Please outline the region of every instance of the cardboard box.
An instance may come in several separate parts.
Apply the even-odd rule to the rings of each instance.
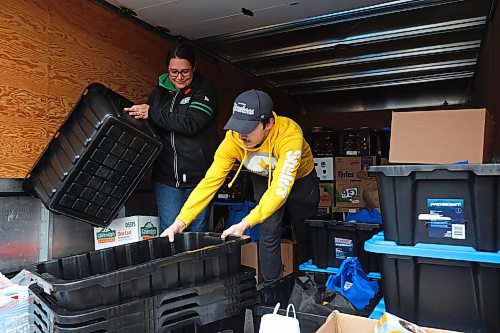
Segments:
[[[357,180],[374,179],[373,177],[369,177],[367,171],[368,167],[376,165],[377,161],[377,156],[356,156],[354,157],[335,157],[335,176],[336,180]]]
[[[317,216],[327,215],[331,213],[332,211],[332,207],[318,207],[317,214]]]
[[[333,183],[319,183],[320,198],[319,207],[332,207],[334,203],[334,198],[335,188]]]
[[[261,271],[258,258],[258,243],[251,242],[246,244],[241,247],[241,264],[250,267],[254,268],[256,271],[256,275],[257,285],[263,282],[262,272]]]
[[[321,181],[333,181],[334,179],[334,158],[332,157],[315,157],[314,160],[315,169],[318,177]]]
[[[256,271],[256,279],[258,284],[263,282],[262,272],[260,266],[258,258],[258,243],[253,242],[243,245],[241,249],[241,264],[249,267],[253,267]],[[281,256],[283,267],[283,277],[297,270],[296,255],[296,242],[286,239],[281,239]]]
[[[341,313],[335,310],[329,316],[326,321],[315,333],[374,333],[374,328],[378,321],[373,319]],[[459,332],[424,327],[427,333],[457,333]]]
[[[393,112],[392,117],[389,162],[394,163],[448,164],[467,160],[470,163],[481,163],[490,161],[491,153],[491,145],[493,130],[493,119],[486,109],[464,109],[462,110],[422,111],[408,112]]]
[[[148,239],[160,236],[159,235],[159,218],[155,216],[130,216],[113,220],[109,226],[105,228],[94,228],[94,237],[95,249],[97,250]]]
[[[335,207],[340,208],[375,208],[380,206],[378,202],[377,180],[368,179],[366,180],[337,180],[335,188]],[[367,205],[365,201],[366,195],[376,193],[376,198],[370,197],[372,203]]]

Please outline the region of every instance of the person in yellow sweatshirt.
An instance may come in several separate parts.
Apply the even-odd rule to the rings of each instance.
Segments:
[[[249,90],[240,94],[234,102],[232,115],[223,129],[227,130],[225,137],[215,153],[214,161],[203,178],[190,195],[173,224],[160,235],[173,240],[175,234],[183,231],[210,202],[235,163],[239,161],[240,165],[233,182],[243,166],[251,172],[255,198],[258,203],[242,221],[224,230],[221,236],[223,239],[229,235],[241,236],[246,230],[260,223],[259,246],[259,256],[264,282],[272,282],[282,277],[281,253],[280,249],[281,223],[285,207],[288,211],[298,243],[299,260],[303,262],[309,259],[309,227],[303,220],[316,215],[319,201],[319,181],[315,171],[312,153],[299,125],[291,119],[277,115],[273,110],[273,103],[269,95],[260,90]]]

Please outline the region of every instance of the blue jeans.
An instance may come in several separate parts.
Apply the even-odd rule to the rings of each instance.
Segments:
[[[160,234],[173,223],[190,194],[194,188],[178,188],[169,186],[158,182],[154,182],[154,187],[158,213],[160,220]],[[188,227],[185,231],[207,231],[209,222],[211,205],[211,202],[197,217]]]

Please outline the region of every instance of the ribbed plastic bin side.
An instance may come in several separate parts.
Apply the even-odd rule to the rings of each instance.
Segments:
[[[162,149],[162,143],[147,121],[137,120],[122,111],[125,106],[132,106],[132,102],[100,84],[95,83],[88,86],[24,180],[23,187],[26,191],[34,193],[49,210],[99,226],[107,226],[115,216],[122,205],[141,179]]]
[[[61,308],[51,296],[45,295],[41,289],[35,285],[30,286],[32,297],[30,301],[31,324],[33,328],[45,333],[64,332],[70,332],[89,333],[101,330],[109,332],[117,331],[124,332],[138,332],[130,329],[139,329],[135,325],[142,322],[141,331],[156,332],[182,327],[195,325],[206,325],[239,313],[245,308],[253,305],[255,300],[255,270],[242,266],[242,271],[229,277],[189,288],[162,292],[158,295],[113,305],[77,311],[71,311]]]
[[[500,306],[500,253],[474,251],[469,247],[443,245],[439,244],[419,244],[415,246],[401,246],[392,241],[385,241],[382,233],[375,236],[365,244],[365,249],[381,254],[381,270],[385,302],[387,311],[423,326],[433,327],[468,332],[497,332],[500,325],[500,317],[498,313]]]
[[[181,233],[176,235],[173,244],[166,238],[160,237],[82,254],[30,265],[26,269],[27,275],[50,295],[56,298],[59,305],[70,310],[78,310],[112,304],[136,297],[144,297],[160,290],[180,288],[206,282],[217,277],[224,277],[239,271],[241,263],[241,246],[251,240],[229,236],[224,242],[217,233]]]
[[[369,171],[377,177],[378,186],[385,236],[387,240],[392,240],[401,245],[414,245],[418,243],[430,243],[469,246],[482,251],[499,251],[500,245],[500,164],[458,165],[402,165],[370,167]],[[455,210],[450,210],[455,205]]]
[[[340,267],[344,259],[351,257],[357,257],[366,273],[379,271],[376,255],[364,251],[364,242],[383,229],[380,224],[349,222],[344,222],[333,220],[328,216],[311,219],[304,221],[310,225],[313,253],[312,263],[320,268],[333,267]]]

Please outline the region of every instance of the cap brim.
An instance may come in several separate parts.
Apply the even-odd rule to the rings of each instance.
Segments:
[[[248,134],[254,130],[261,121],[259,120],[243,120],[232,117],[231,117],[224,127],[224,130],[232,130],[238,133],[243,134]]]

